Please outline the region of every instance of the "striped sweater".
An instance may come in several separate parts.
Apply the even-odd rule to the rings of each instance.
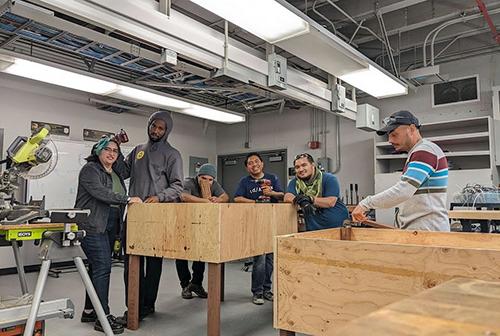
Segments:
[[[416,230],[443,231],[450,231],[449,221],[447,213],[446,201],[448,181],[448,163],[443,151],[435,144],[423,138],[410,151],[400,181],[392,187],[382,192],[364,199],[360,204],[366,209],[388,208],[398,206],[399,210],[396,216],[396,226],[403,229]]]

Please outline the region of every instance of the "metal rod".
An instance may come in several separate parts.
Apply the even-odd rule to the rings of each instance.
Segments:
[[[84,264],[81,257],[74,257],[74,262],[77,268],[85,287],[93,306],[99,320],[104,331],[105,335],[110,336],[114,335],[109,323],[109,322],[103,309],[94,287],[88,274]]]
[[[38,313],[39,307],[41,302],[41,298],[46,282],[51,263],[50,259],[42,260],[41,267],[32,301],[32,303],[23,336],[32,336],[34,329]]]
[[[28,293],[28,289],[27,282],[25,274],[23,262],[21,258],[20,253],[19,245],[18,241],[15,240],[11,242],[13,250],[18,274],[20,282],[22,293],[24,295]]]
[[[229,30],[228,21],[226,20],[224,20],[224,53],[223,68],[227,68],[228,66],[228,57],[229,39]]]

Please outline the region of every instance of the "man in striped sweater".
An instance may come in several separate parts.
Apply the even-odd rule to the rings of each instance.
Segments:
[[[399,111],[384,120],[385,127],[377,131],[378,136],[388,134],[389,141],[398,152],[408,152],[408,157],[400,181],[390,188],[375,195],[367,197],[361,201],[352,213],[353,220],[362,222],[366,218],[365,214],[370,209],[400,207],[396,216],[396,226],[402,229],[415,230],[442,231],[450,231],[449,221],[447,213],[446,201],[448,180],[448,163],[443,151],[435,144],[428,140],[422,138],[419,130],[420,126],[418,119],[408,111]]]

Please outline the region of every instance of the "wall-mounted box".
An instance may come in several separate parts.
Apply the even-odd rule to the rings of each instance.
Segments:
[[[356,125],[357,128],[367,131],[375,131],[380,128],[379,117],[379,109],[371,105],[367,104],[361,104],[357,106]]]

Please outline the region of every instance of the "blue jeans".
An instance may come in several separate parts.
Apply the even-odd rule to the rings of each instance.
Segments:
[[[251,290],[254,295],[263,294],[263,293],[271,291],[272,282],[271,278],[273,270],[273,253],[253,257],[252,282],[252,286]]]
[[[107,316],[110,312],[108,302],[111,268],[113,245],[117,234],[117,230],[119,223],[119,209],[115,208],[111,208],[105,233],[88,233],[82,241],[81,246],[87,257],[89,268],[88,272],[103,309]],[[85,309],[93,309],[93,306],[87,293],[86,292]]]

